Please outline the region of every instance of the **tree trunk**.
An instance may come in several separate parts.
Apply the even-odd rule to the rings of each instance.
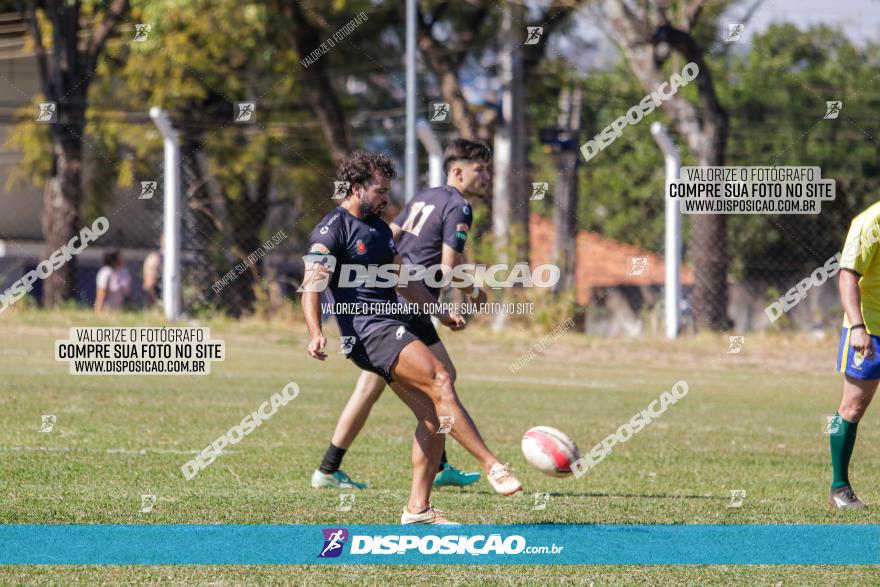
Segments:
[[[729,329],[732,324],[727,315],[728,295],[727,273],[729,263],[727,241],[727,217],[723,215],[693,215],[692,219],[693,225],[692,251],[694,262],[694,273],[693,312],[699,326],[715,329]],[[700,166],[724,166],[727,128],[726,115],[716,116],[710,111],[704,114],[704,127],[702,135],[705,150],[698,159]]]
[[[215,274],[214,259],[222,247],[215,246],[217,239],[217,227],[208,184],[209,179],[207,170],[203,166],[198,155],[202,146],[200,137],[184,131],[181,142],[181,173],[183,197],[183,213],[182,266],[186,268],[182,273],[183,280],[182,289],[186,292],[201,292],[203,296],[209,291]],[[189,293],[189,305],[184,299],[184,308],[190,307],[193,302],[200,301]]]
[[[263,244],[259,236],[269,212],[269,198],[271,186],[271,169],[268,156],[262,162],[259,176],[254,186],[242,186],[240,197],[234,200],[227,198],[226,202],[227,214],[230,223],[234,245],[234,251],[240,262],[247,263],[248,269],[220,293],[223,304],[229,314],[237,318],[244,314],[251,314],[256,297],[254,288],[259,284],[263,274],[264,258],[259,256],[268,252],[261,251],[253,261],[249,260],[248,256],[258,252]]]
[[[502,120],[496,131],[495,171],[493,185],[493,230],[496,240],[496,248],[503,256],[512,251],[516,261],[527,260],[529,247],[528,239],[529,205],[531,186],[528,166],[525,121],[525,105],[522,75],[523,69],[519,46],[521,34],[514,24],[521,12],[521,7],[513,7],[503,15],[501,35],[504,41],[499,60],[502,86]]]
[[[53,138],[53,172],[45,187],[42,217],[42,229],[46,244],[45,258],[68,242],[79,230],[79,208],[81,196],[80,184],[82,171],[82,145],[79,138],[84,130],[81,123],[73,128],[62,129],[59,135]],[[43,284],[43,305],[50,307],[74,297],[76,289],[76,256],[52,273]]]
[[[648,5],[633,5],[621,0],[606,0],[605,5],[608,22],[633,72],[647,92],[654,92],[667,78],[658,65],[668,56],[668,49],[659,61],[658,47],[672,48],[688,62],[694,62],[699,68],[699,74],[693,82],[697,89],[700,103],[699,110],[679,93],[666,100],[661,106],[672,118],[678,132],[700,165],[723,166],[725,161],[725,149],[728,132],[728,116],[716,95],[710,70],[703,56],[703,52],[690,32],[691,21],[682,30],[664,22],[655,21],[656,15]],[[730,328],[730,321],[727,315],[728,289],[727,285],[728,255],[727,250],[726,217],[722,215],[693,215],[693,235],[691,243],[694,262],[695,287],[693,293],[693,309],[698,326],[716,329]]]
[[[561,272],[561,277],[554,289],[555,295],[575,286],[576,242],[578,195],[577,169],[580,153],[566,145],[556,157],[557,169],[556,187],[553,191],[554,201],[554,224],[555,230],[554,259]],[[581,93],[580,87],[566,87],[560,94],[560,114],[559,118],[560,138],[576,144],[580,127]]]
[[[41,220],[47,256],[70,241],[79,229],[79,208],[82,191],[81,183],[83,160],[82,151],[89,83],[96,70],[97,61],[108,39],[128,8],[128,0],[113,0],[106,14],[98,20],[90,20],[94,25],[92,34],[84,37],[80,34],[81,3],[76,0],[62,2],[19,3],[19,11],[31,34],[43,99],[56,104],[57,121],[50,124],[53,150],[52,170],[44,191],[44,202]],[[76,291],[76,258],[74,257],[49,276],[43,285],[43,304],[50,307],[72,297]],[[43,39],[37,16],[38,9],[51,25],[51,45]]]

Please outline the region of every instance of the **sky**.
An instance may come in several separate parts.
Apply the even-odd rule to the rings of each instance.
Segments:
[[[741,44],[748,44],[752,36],[765,30],[772,24],[787,22],[804,29],[816,24],[827,24],[841,29],[850,40],[859,45],[869,41],[880,42],[880,0],[765,0],[746,24]],[[620,58],[619,50],[608,35],[600,27],[599,10],[588,6],[577,14],[577,23],[567,35],[556,35],[550,43],[576,67],[585,73],[596,68],[601,69],[617,62]],[[721,19],[721,23],[740,23],[754,0],[743,0]]]
[[[791,22],[801,28],[823,23],[840,27],[852,41],[860,44],[870,39],[877,40],[880,35],[880,1],[876,0],[765,0],[757,10],[750,22],[750,31],[746,30],[746,36],[765,29],[771,24],[782,22]],[[746,5],[734,9],[733,14],[742,14]]]

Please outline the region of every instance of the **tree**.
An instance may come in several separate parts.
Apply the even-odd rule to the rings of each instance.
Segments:
[[[527,21],[525,6],[520,1],[507,1],[496,4],[501,13],[499,22],[498,15],[493,13],[491,3],[477,3],[471,7],[460,9],[448,0],[434,3],[428,14],[419,7],[418,19],[418,42],[421,55],[436,78],[440,96],[450,104],[453,124],[462,137],[486,141],[496,147],[492,221],[496,243],[503,252],[512,243],[520,258],[527,257],[529,208],[528,123],[526,115],[528,100],[528,86],[526,82],[544,60],[549,37],[563,26],[568,18],[581,4],[580,0],[554,0],[545,8],[538,10],[535,19]],[[501,83],[501,117],[496,109],[477,108],[466,100],[461,79],[461,72],[470,56],[477,63],[485,53],[497,64],[493,68]],[[529,26],[542,27],[539,43],[525,45]],[[500,42],[493,47],[485,42],[494,38],[480,33],[487,29],[500,30]]]
[[[46,256],[68,242],[78,232],[82,184],[83,142],[89,88],[105,45],[128,7],[128,0],[114,0],[106,10],[98,3],[85,3],[81,0],[41,0],[36,2],[30,1],[19,8],[32,36],[43,98],[47,102],[54,103],[57,120],[49,125],[52,145],[52,161],[49,176],[45,186],[41,228],[47,245]],[[44,282],[43,302],[47,307],[73,296],[76,262],[74,258],[51,274]],[[82,26],[90,20],[96,23],[92,28]]]
[[[133,10],[136,19],[154,24],[146,42],[133,44],[126,59],[108,72],[99,95],[120,104],[129,112],[144,113],[153,105],[165,108],[180,133],[183,188],[183,238],[185,251],[184,296],[187,310],[200,303],[213,303],[235,317],[252,311],[256,287],[263,275],[263,258],[247,259],[279,226],[267,233],[266,226],[273,204],[293,200],[306,182],[293,181],[303,167],[326,174],[329,163],[325,149],[312,153],[305,145],[315,129],[301,130],[311,115],[299,107],[299,86],[290,72],[295,66],[295,54],[275,37],[270,9],[262,3],[241,4],[233,1],[196,0],[185,6],[136,1]],[[115,124],[106,112],[95,126],[97,142],[123,161],[116,182],[127,182],[125,161],[132,160],[139,166],[161,154],[161,142],[144,138],[151,134],[152,124]],[[236,124],[234,106],[239,100],[256,102],[256,123]],[[241,262],[248,268],[216,293],[210,286]],[[285,215],[293,216],[302,206],[283,206]],[[282,225],[295,224],[290,216]]]
[[[338,163],[342,162],[352,150],[352,141],[344,110],[336,92],[331,83],[329,72],[330,60],[321,58],[307,67],[303,67],[301,74],[304,94],[310,106],[314,109],[332,157]],[[330,27],[319,27],[304,13],[302,3],[298,0],[271,0],[268,5],[284,16],[289,25],[281,28],[289,47],[297,52],[301,59],[310,55],[319,48],[322,42],[331,31],[325,30]]]
[[[713,78],[701,47],[693,31],[707,0],[698,0],[669,4],[654,0],[636,4],[621,0],[605,0],[604,6],[607,22],[631,69],[646,92],[653,92],[668,78],[661,67],[674,51],[700,68],[695,83],[699,99],[699,109],[679,92],[661,106],[669,113],[678,132],[700,166],[721,166],[725,164],[725,151],[728,134],[728,115],[718,99]],[[727,315],[727,282],[729,261],[727,247],[727,223],[725,215],[698,215],[693,218],[693,249],[695,284],[693,295],[693,309],[699,325],[723,329],[731,325]]]

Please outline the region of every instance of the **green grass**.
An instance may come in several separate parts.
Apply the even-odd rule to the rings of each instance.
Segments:
[[[514,328],[500,336],[476,327],[463,333],[442,333],[459,371],[458,391],[491,448],[511,464],[525,485],[524,495],[507,500],[495,495],[483,480],[471,489],[437,491],[432,501],[463,523],[880,523],[878,511],[832,512],[825,507],[830,471],[823,422],[839,401],[841,382],[833,370],[837,340],[748,334],[741,354],[727,354],[727,336],[706,334],[672,343],[653,339],[596,339],[569,333],[514,375],[507,368],[543,335]],[[53,343],[74,326],[162,324],[158,316],[132,315],[98,318],[87,312],[12,311],[0,319],[0,479],[0,523],[281,523],[308,524],[397,523],[408,492],[412,416],[389,390],[378,402],[363,433],[346,456],[345,471],[371,484],[348,512],[336,512],[337,494],[312,490],[308,484],[356,378],[356,369],[338,353],[323,364],[307,358],[305,329],[298,323],[214,319],[201,323],[226,342],[227,360],[214,363],[209,377],[71,376],[65,363],[55,362]],[[0,583],[27,584],[207,583],[218,584],[346,583],[369,584],[558,583],[607,584],[860,584],[880,582],[880,572],[874,567],[443,567],[93,567],[7,567],[0,569]],[[550,425],[568,432],[585,451],[680,379],[688,381],[690,394],[581,479],[552,479],[527,466],[519,450],[520,436],[531,425]],[[191,456],[179,453],[203,448],[290,381],[299,383],[301,395],[188,483],[179,468]],[[855,487],[868,503],[880,503],[880,471],[876,469],[878,432],[870,411],[861,427],[853,465]],[[475,463],[460,446],[449,442],[450,461],[469,470]],[[139,514],[140,495],[150,493],[160,499],[151,514]],[[535,491],[553,494],[546,511],[531,511]],[[742,508],[727,508],[731,489],[747,490]],[[40,414],[57,415],[55,431],[39,433]],[[338,344],[335,327],[328,327],[332,349]]]

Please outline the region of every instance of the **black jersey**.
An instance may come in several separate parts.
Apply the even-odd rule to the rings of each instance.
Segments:
[[[402,230],[398,240],[398,247],[404,263],[422,265],[426,267],[441,263],[442,244],[447,244],[459,252],[463,252],[472,221],[472,211],[470,205],[457,189],[448,185],[424,190],[415,195],[406,205],[394,221]],[[436,297],[440,289],[428,287]]]
[[[341,265],[385,265],[393,263],[397,251],[390,226],[380,218],[374,217],[367,221],[357,218],[342,207],[337,207],[323,218],[309,236],[311,254],[330,254],[336,259],[336,268],[328,284],[330,292],[338,307],[345,305],[365,308],[397,303],[396,289],[392,287],[370,287],[366,285],[339,287]],[[341,335],[362,337],[368,335],[381,325],[385,314],[349,313],[335,313]]]

